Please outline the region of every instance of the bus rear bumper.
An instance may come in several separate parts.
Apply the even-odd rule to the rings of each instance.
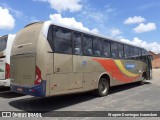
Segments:
[[[10,79],[6,79],[4,80],[0,80],[0,86],[4,86],[9,87],[10,85]]]
[[[46,93],[46,81],[42,80],[41,84],[36,85],[32,86],[19,85],[12,83],[11,82],[10,88],[12,92],[18,93],[26,95],[29,95],[37,97],[45,97]]]

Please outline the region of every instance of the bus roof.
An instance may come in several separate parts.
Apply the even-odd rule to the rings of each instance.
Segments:
[[[54,25],[70,29],[75,31],[84,33],[89,35],[98,37],[112,41],[113,41],[124,44],[137,47],[143,49],[145,48],[139,46],[127,43],[124,42],[117,39],[114,39],[107,36],[101,34],[95,33],[88,31],[83,30],[76,28],[68,26],[67,25],[54,23],[53,21],[46,21],[44,22],[38,22],[32,23],[28,25],[26,25],[26,27],[33,24],[43,24],[42,32],[45,37],[47,38],[48,32],[48,28],[49,30],[50,25]]]

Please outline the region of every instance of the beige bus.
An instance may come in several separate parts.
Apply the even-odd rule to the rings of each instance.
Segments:
[[[107,95],[110,87],[123,84],[135,82],[139,82],[143,83],[145,79],[146,80],[151,79],[151,58],[149,54],[145,49],[114,40],[104,36],[95,34],[72,28],[62,25],[54,23],[50,21],[40,22],[33,23],[28,25],[19,32],[16,35],[15,41],[12,48],[11,63],[11,91],[13,92],[40,97],[60,95],[74,93],[90,91],[94,91],[99,96],[103,96]]]

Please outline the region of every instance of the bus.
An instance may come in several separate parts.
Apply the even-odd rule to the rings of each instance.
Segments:
[[[15,35],[14,35],[8,34],[10,35],[5,35],[0,37],[0,86],[4,86],[9,87],[10,85],[10,59],[11,49],[14,39]]]
[[[15,41],[12,48],[11,59],[11,91],[14,92],[39,97],[53,96],[60,95],[83,92],[93,91],[99,96],[104,96],[108,94],[109,88],[113,86],[120,85],[128,83],[137,82],[144,83],[144,80],[151,80],[151,58],[148,51],[143,48],[124,43],[104,36],[88,32],[74,28],[59,24],[49,21],[44,22],[40,22],[32,23],[26,26],[20,31],[16,35]]]

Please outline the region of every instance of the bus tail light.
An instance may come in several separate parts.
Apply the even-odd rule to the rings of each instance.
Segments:
[[[7,62],[6,64],[5,75],[6,80],[7,79],[11,78],[10,77],[10,66]]]
[[[34,83],[36,85],[41,83],[42,82],[41,73],[40,69],[36,66],[36,79]]]

